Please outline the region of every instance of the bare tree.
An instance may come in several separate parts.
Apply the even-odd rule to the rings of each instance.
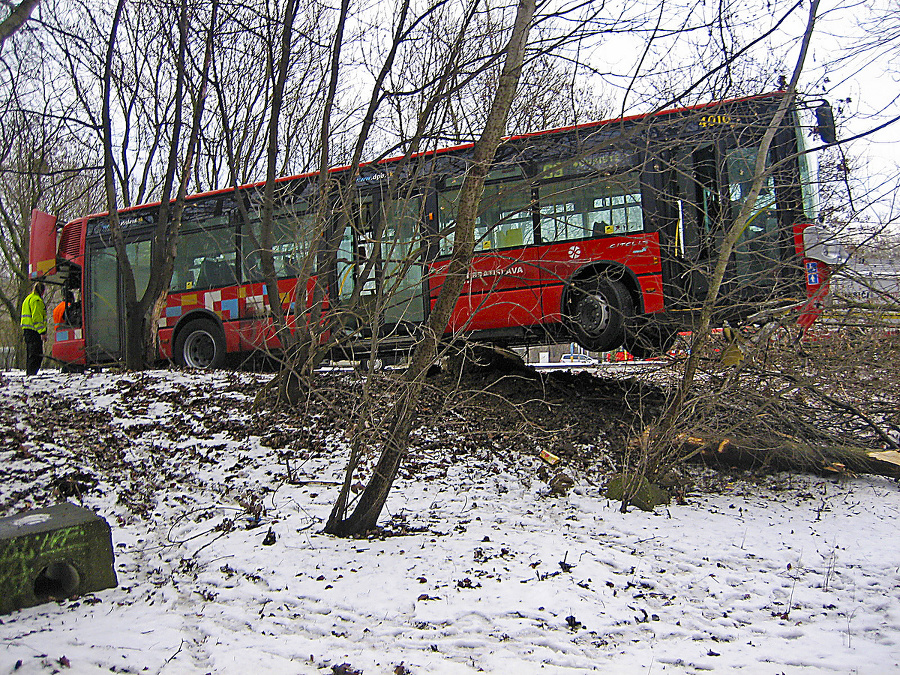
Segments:
[[[345,518],[349,493],[349,475],[325,528],[327,532],[344,536],[363,533],[374,527],[384,505],[407,447],[415,409],[420,397],[424,377],[436,354],[438,342],[443,334],[461,290],[473,255],[475,242],[474,233],[478,205],[485,178],[502,137],[521,73],[529,30],[536,8],[535,0],[522,0],[519,4],[506,51],[506,58],[483,134],[474,148],[473,161],[462,187],[453,251],[447,276],[429,320],[422,340],[418,343],[405,376],[409,385],[395,404],[381,457],[352,514]]]
[[[667,470],[677,456],[677,445],[674,455],[672,449],[679,422],[692,412],[686,403],[690,395],[701,359],[705,354],[705,347],[710,338],[711,324],[728,265],[736,245],[756,211],[758,198],[771,170],[766,165],[769,149],[782,120],[796,99],[798,85],[814,30],[819,0],[813,0],[797,61],[785,93],[759,142],[748,195],[734,221],[727,227],[715,254],[715,265],[708,280],[708,289],[693,335],[690,354],[685,363],[683,373],[668,402],[665,412],[644,439],[647,451],[642,458],[638,473],[656,478]],[[632,487],[635,491],[639,488],[636,482]],[[627,498],[622,504],[627,507]]]
[[[284,15],[280,25],[282,31],[280,53],[273,69],[276,73],[269,113],[266,184],[264,189],[262,215],[260,223],[261,267],[267,290],[268,303],[273,316],[277,334],[282,345],[289,348],[292,342],[292,334],[286,323],[275,267],[273,249],[274,244],[273,217],[275,209],[276,173],[278,169],[279,147],[279,123],[282,111],[285,88],[291,56],[292,32],[297,9],[295,0],[288,0],[285,4]]]
[[[177,33],[173,56],[176,74],[176,81],[171,102],[164,102],[173,108],[172,127],[162,191],[162,200],[157,215],[150,251],[149,271],[143,293],[138,287],[132,262],[129,257],[119,215],[116,185],[114,178],[113,134],[109,100],[114,84],[112,65],[117,43],[118,26],[125,7],[125,0],[119,0],[108,37],[103,81],[104,96],[101,115],[105,154],[104,166],[110,229],[117,254],[118,268],[124,284],[125,360],[127,368],[142,369],[155,361],[158,347],[156,338],[157,320],[162,308],[170,282],[182,213],[205,105],[214,36],[217,26],[218,1],[214,0],[208,19],[208,28],[203,45],[202,65],[193,91],[189,90],[188,74],[185,67],[188,62],[190,8],[183,2],[178,8]],[[188,141],[183,149],[181,142],[181,131],[183,126],[181,101],[189,97],[192,102]],[[177,186],[175,195],[172,190],[177,178]]]
[[[65,119],[58,115],[59,107],[49,94],[53,72],[42,56],[40,45],[44,35],[39,23],[32,28],[18,32],[5,43],[0,61],[0,191],[0,280],[0,300],[15,324],[18,345],[19,308],[30,284],[28,266],[31,213],[33,209],[51,210],[55,214],[97,209],[96,199],[99,174],[91,146],[71,130]]]
[[[38,208],[59,213],[96,208],[91,200],[96,193],[98,172],[85,169],[84,159],[58,126],[54,129],[47,121],[34,116],[9,112],[4,116],[0,131],[2,138],[0,161],[0,280],[0,301],[13,322],[18,325],[20,307],[31,286],[29,275],[29,243],[31,211]]]
[[[39,0],[21,0],[19,3],[13,6],[11,11],[0,23],[0,48],[6,40],[20,29],[29,18],[35,7],[39,4]]]

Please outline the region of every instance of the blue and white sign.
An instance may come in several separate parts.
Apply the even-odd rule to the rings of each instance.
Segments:
[[[819,284],[819,274],[818,265],[817,261],[809,261],[806,263],[807,281],[808,286],[814,286]]]

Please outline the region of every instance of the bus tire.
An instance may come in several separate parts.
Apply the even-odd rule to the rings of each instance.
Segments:
[[[177,364],[184,367],[200,369],[213,369],[221,367],[224,363],[226,355],[226,344],[225,337],[219,326],[209,319],[194,319],[184,326],[176,338],[173,355]]]
[[[622,282],[604,276],[577,282],[571,301],[569,318],[571,331],[577,342],[588,351],[608,351],[622,345],[625,338],[625,325],[633,313],[633,301],[629,292]]]

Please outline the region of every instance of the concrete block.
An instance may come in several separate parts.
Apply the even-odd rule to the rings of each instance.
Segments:
[[[87,509],[65,502],[51,507],[32,510],[0,519],[0,615],[53,600],[58,600],[118,586],[114,567],[110,527],[104,519]]]

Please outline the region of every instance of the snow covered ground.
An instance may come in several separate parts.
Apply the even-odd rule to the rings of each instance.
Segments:
[[[359,540],[336,539],[319,533],[333,501],[345,454],[339,435],[295,467],[295,484],[287,483],[279,449],[260,443],[263,433],[240,433],[255,374],[157,372],[145,375],[48,373],[26,382],[20,371],[0,374],[2,422],[0,516],[53,503],[66,485],[111,524],[119,587],[64,602],[44,604],[0,617],[0,673],[398,673],[698,673],[900,673],[900,493],[896,482],[879,478],[772,477],[757,484],[734,482],[722,494],[691,494],[686,505],[623,513],[583,477],[566,496],[554,496],[538,476],[539,458],[504,459],[476,449],[449,463],[446,457],[423,458],[415,480],[403,479],[394,487],[386,516],[403,535]]]

